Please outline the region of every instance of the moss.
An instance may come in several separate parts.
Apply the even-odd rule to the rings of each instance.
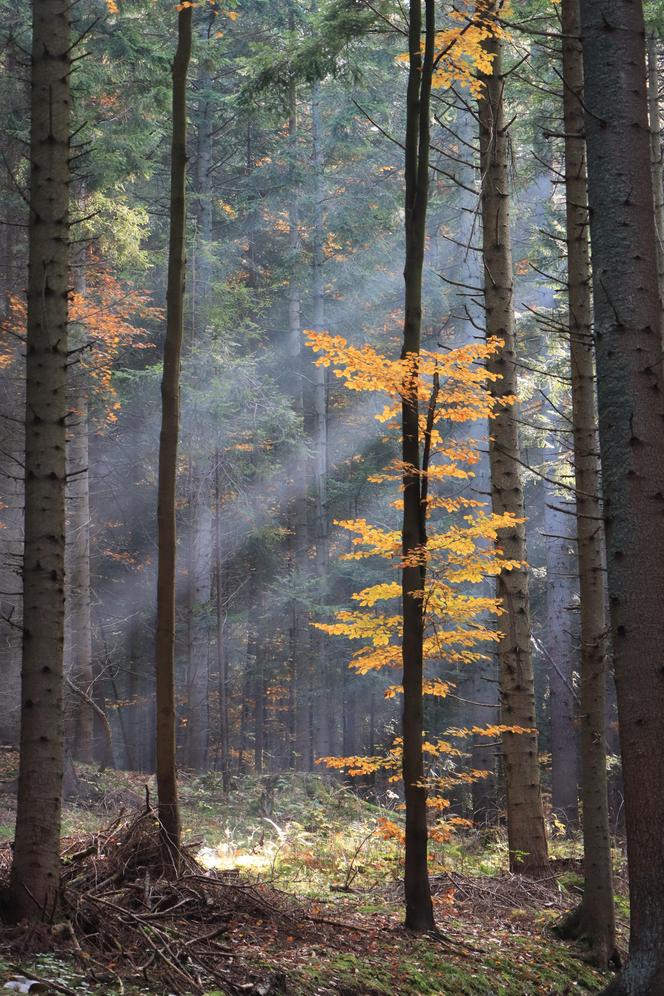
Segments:
[[[603,986],[603,979],[557,943],[528,938],[519,940],[518,950],[506,954],[452,953],[445,944],[426,940],[402,940],[389,946],[383,941],[379,950],[359,955],[352,953],[319,954],[293,973],[288,991],[294,996],[314,992],[319,988],[357,996],[472,996],[535,996],[556,991],[598,992]]]

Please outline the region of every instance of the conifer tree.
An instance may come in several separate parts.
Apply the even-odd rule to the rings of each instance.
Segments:
[[[12,900],[18,916],[34,920],[53,916],[58,900],[59,878],[59,846],[63,768],[63,670],[65,521],[69,247],[71,8],[69,0],[34,0],[32,29],[28,307],[27,320],[24,561],[23,566],[23,658],[22,663],[20,761],[15,839],[11,879]]]
[[[661,569],[661,552],[664,547],[664,443],[662,435],[663,401],[659,292],[647,106],[645,34],[642,5],[621,0],[580,0],[587,155],[600,444],[606,529],[609,602],[623,769],[630,896],[630,956],[623,972],[607,991],[612,996],[645,996],[664,991],[664,838],[659,830],[664,822],[664,724],[664,687],[661,668],[661,649],[664,644],[664,581]]]
[[[491,68],[481,76],[482,86],[479,101],[479,116],[485,312],[487,337],[496,338],[504,344],[489,360],[489,371],[498,377],[491,387],[497,399],[513,399],[500,409],[490,427],[489,454],[493,511],[497,514],[511,513],[516,524],[500,534],[499,543],[506,556],[522,566],[498,576],[497,593],[508,614],[499,649],[502,723],[532,731],[527,734],[506,733],[503,737],[510,869],[534,876],[541,876],[548,868],[547,846],[541,795],[536,724],[524,510],[516,403],[517,381],[510,215],[508,127],[504,109],[505,78],[502,61],[502,39],[494,30],[483,43]],[[491,8],[486,16],[491,24]]]

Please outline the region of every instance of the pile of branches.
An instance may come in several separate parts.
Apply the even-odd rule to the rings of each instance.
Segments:
[[[62,858],[62,895],[57,921],[50,925],[20,926],[8,937],[15,957],[46,948],[74,957],[90,981],[123,993],[125,983],[154,986],[157,991],[183,995],[217,989],[227,994],[256,993],[262,996],[284,992],[284,977],[244,966],[232,942],[233,932],[240,927],[269,923],[273,934],[298,935],[314,919],[306,908],[271,887],[242,882],[236,873],[207,872],[188,849],[183,849],[178,874],[164,875],[157,817],[150,807],[136,817],[118,819],[110,827],[87,838],[65,841]],[[11,852],[5,847],[0,854],[0,874],[4,878],[9,869]]]
[[[494,913],[521,910],[538,913],[546,909],[562,913],[568,911],[575,901],[568,891],[562,888],[554,875],[538,880],[510,873],[494,877],[484,876],[467,876],[449,871],[435,877],[432,881],[432,890],[435,894],[453,889],[457,899],[468,903],[475,912],[485,912]]]

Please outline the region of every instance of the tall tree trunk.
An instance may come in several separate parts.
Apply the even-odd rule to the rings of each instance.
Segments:
[[[328,544],[328,501],[327,488],[328,466],[328,422],[327,371],[325,367],[312,365],[313,405],[312,433],[314,498],[313,539],[316,557],[317,597],[323,605],[328,599],[327,583],[329,555]],[[313,328],[317,331],[324,330],[325,320],[324,255],[325,233],[324,200],[325,196],[320,83],[316,81],[312,84],[311,99],[311,141],[313,176],[312,268]],[[316,751],[322,755],[333,754],[336,749],[335,723],[336,709],[332,689],[331,660],[327,635],[317,630],[312,633],[313,652],[316,661],[317,701]]]
[[[187,707],[186,764],[195,770],[204,770],[208,762],[209,719],[209,630],[208,615],[212,593],[212,515],[210,506],[209,483],[207,475],[200,473],[201,468],[197,460],[193,459],[190,494],[191,523],[189,540],[191,551],[191,559],[188,577],[189,594],[188,601],[187,682]]]
[[[70,412],[68,417],[65,574],[65,666],[69,679],[83,694],[70,693],[73,716],[72,756],[85,763],[93,763],[94,713],[84,696],[91,697],[93,688],[91,619],[90,612],[90,506],[89,483],[89,407],[87,373],[79,364],[72,364],[68,372],[68,396]],[[86,258],[83,252],[74,268],[74,285],[77,295],[84,296],[86,289]],[[81,354],[87,339],[86,330],[81,322],[70,329],[71,346]]]
[[[289,539],[290,582],[294,592],[291,598],[289,644],[292,709],[291,749],[293,766],[298,769],[306,769],[310,752],[311,734],[309,718],[308,671],[310,666],[308,644],[311,634],[307,631],[308,621],[302,596],[297,591],[302,585],[308,571],[307,526],[307,487],[306,458],[299,449],[295,456],[294,493],[291,499]],[[288,206],[290,272],[288,290],[288,348],[293,374],[292,394],[294,411],[300,423],[303,436],[305,424],[303,378],[301,347],[302,332],[301,321],[301,292],[299,274],[301,255],[299,188],[297,178],[298,124],[296,79],[292,71],[289,80],[289,110],[288,129],[291,160],[289,170],[293,187]],[[291,6],[289,10],[289,32],[293,38],[295,30],[294,12]]]
[[[69,248],[71,6],[68,0],[33,0],[31,94],[29,257],[27,329],[25,495],[23,647],[21,703],[21,746],[15,838],[10,888],[17,915],[31,919],[50,918],[57,904],[59,879],[59,845],[63,767],[63,665],[66,450]]]
[[[23,425],[13,416],[25,406],[24,385],[16,375],[23,362],[18,340],[11,347],[11,339],[5,336],[5,350],[11,350],[11,361],[0,372],[0,414],[4,452],[0,455],[0,590],[5,593],[0,598],[0,672],[3,676],[3,693],[0,699],[0,742],[18,746],[20,725],[21,638],[21,566],[23,551],[24,482],[21,477],[22,455],[25,449]],[[0,92],[4,114],[0,142],[5,151],[2,190],[4,223],[0,227],[0,315],[4,321],[11,317],[13,296],[22,286],[26,242],[22,202],[16,192],[14,180],[22,158],[22,150],[11,130],[19,114],[24,114],[26,91],[17,68],[22,59],[15,37],[22,15],[17,5],[13,13],[5,12],[4,83]]]
[[[229,674],[225,632],[227,617],[226,592],[221,530],[221,493],[219,477],[220,451],[215,452],[215,491],[214,495],[215,513],[214,517],[215,535],[214,541],[215,551],[215,576],[217,643],[217,665],[219,724],[219,768],[222,774],[222,781],[225,791],[229,786],[230,764],[229,724]]]
[[[210,503],[210,482],[202,453],[201,414],[195,393],[189,404],[189,443],[190,454],[189,512],[190,516],[187,615],[187,697],[186,764],[196,770],[203,770],[208,762],[209,718],[209,631],[207,615],[212,594],[212,519]],[[195,392],[200,390],[205,377],[204,361],[210,344],[204,330],[212,277],[211,256],[213,217],[210,171],[212,163],[212,130],[210,96],[212,85],[209,42],[214,13],[212,9],[202,9],[198,23],[201,51],[197,83],[198,101],[196,112],[196,151],[193,210],[195,225],[195,241],[192,256],[191,332],[189,360],[189,374]]]
[[[664,162],[662,142],[659,95],[658,49],[658,32],[653,28],[648,31],[647,40],[648,98],[651,167],[657,255],[657,265],[662,331],[664,339]]]
[[[173,867],[178,869],[181,828],[177,787],[176,754],[175,659],[176,494],[176,483],[180,404],[180,370],[184,320],[185,253],[186,107],[187,72],[191,53],[192,7],[185,7],[178,12],[178,45],[172,69],[173,82],[170,217],[166,327],[162,384],[162,420],[159,449],[158,504],[158,556],[156,662],[155,670],[157,723],[156,728],[156,757],[159,817],[163,852]]]
[[[572,547],[574,542],[573,526],[574,520],[573,508],[564,508],[565,500],[550,486],[545,488],[545,507],[544,522],[546,557],[546,629],[544,641],[549,675],[552,769],[552,808],[556,816],[569,832],[578,824],[578,742],[576,726],[576,697],[573,685],[575,650],[573,599],[574,564]]]
[[[635,996],[664,992],[664,764],[664,682],[661,659],[664,642],[664,578],[661,561],[664,544],[663,486],[664,460],[660,312],[647,109],[645,34],[641,4],[618,0],[580,0],[585,84],[584,98],[595,316],[600,447],[605,505],[609,599],[623,769],[630,894],[630,947],[627,968],[607,992]]]
[[[197,128],[196,143],[195,197],[193,207],[196,230],[196,248],[192,287],[192,326],[197,332],[203,328],[207,317],[206,313],[212,278],[212,267],[211,246],[213,235],[213,208],[211,182],[212,155],[213,151],[211,94],[213,84],[210,64],[211,54],[210,38],[215,15],[212,9],[200,11],[200,22],[198,32],[201,42],[200,66],[198,74],[197,89],[199,96],[195,119]]]
[[[258,575],[255,580],[255,589],[256,597],[252,602],[252,653],[254,716],[254,768],[257,773],[262,773],[264,765],[265,753],[266,694],[265,671],[265,593],[262,578]],[[256,573],[259,568],[255,567]]]
[[[497,580],[497,593],[507,613],[501,621],[504,633],[499,646],[502,724],[533,731],[526,733],[505,733],[503,739],[507,805],[508,838],[511,870],[538,877],[548,869],[547,847],[541,797],[536,726],[528,581],[526,566],[502,573]],[[479,102],[484,266],[484,289],[487,337],[498,337],[504,344],[488,363],[489,371],[501,377],[490,386],[496,398],[517,394],[516,347],[513,302],[513,276],[509,214],[510,210],[508,132],[504,114],[504,77],[502,71],[502,47],[500,39],[492,36],[484,42],[486,53],[492,57],[492,73],[482,77],[483,89]],[[491,423],[489,451],[493,511],[497,514],[508,512],[523,520],[524,502],[520,473],[520,454],[515,405],[502,406]],[[525,526],[523,522],[499,533],[499,545],[507,558],[526,564]]]
[[[604,970],[616,958],[611,849],[609,830],[606,753],[606,698],[609,619],[605,587],[605,543],[597,430],[591,275],[588,233],[587,178],[583,102],[583,64],[580,37],[579,0],[562,0],[566,213],[570,355],[572,382],[573,434],[581,633],[581,672],[580,705],[583,842],[584,846],[584,892],[581,904],[560,928],[561,934],[587,940],[593,961]]]
[[[402,641],[403,675],[403,775],[406,809],[405,874],[406,927],[419,931],[433,929],[434,922],[427,863],[428,838],[427,807],[422,747],[423,701],[423,661],[424,613],[423,594],[426,577],[426,564],[422,556],[420,562],[401,567],[403,632]],[[409,35],[409,64],[405,151],[405,310],[402,357],[419,355],[422,329],[422,284],[428,199],[430,119],[430,96],[433,70],[435,23],[434,0],[425,0],[425,51],[421,53],[422,15],[421,0],[410,0]],[[426,546],[426,512],[422,500],[422,489],[418,392],[418,372],[415,366],[410,383],[406,384],[402,407],[403,510],[402,549],[404,559],[416,560],[413,552]]]

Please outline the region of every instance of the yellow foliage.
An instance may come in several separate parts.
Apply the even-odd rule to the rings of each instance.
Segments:
[[[388,570],[397,572],[354,593],[355,608],[338,611],[332,621],[314,623],[322,632],[362,643],[348,664],[358,674],[402,667],[401,571],[410,566],[424,567],[422,589],[414,595],[422,599],[424,619],[423,658],[425,667],[422,694],[445,698],[454,686],[439,677],[441,662],[461,667],[486,659],[487,646],[501,639],[490,619],[500,617],[504,610],[498,599],[470,589],[492,576],[524,566],[503,556],[499,546],[501,530],[512,529],[521,521],[508,514],[494,515],[479,500],[448,492],[472,477],[479,458],[478,442],[466,436],[458,440],[451,430],[457,424],[494,418],[498,404],[510,405],[513,398],[494,401],[488,388],[496,376],[486,372],[486,360],[502,345],[498,340],[442,351],[426,351],[392,360],[369,346],[353,347],[343,337],[311,330],[305,333],[319,365],[331,368],[349,390],[383,393],[388,400],[378,419],[390,423],[404,402],[417,405],[421,440],[428,434],[430,460],[426,468],[409,466],[398,459],[368,479],[380,483],[416,476],[428,484],[424,507],[427,535],[404,556],[401,531],[373,524],[363,517],[334,523],[351,535],[351,549],[341,557],[354,562],[376,557],[387,562]],[[445,793],[454,786],[487,776],[483,771],[456,770],[464,752],[456,743],[473,736],[490,737],[527,732],[518,727],[494,726],[449,730],[447,737],[424,737],[422,748],[429,772],[423,783],[431,807],[441,812],[447,808]],[[391,783],[401,779],[402,741],[396,737],[382,755],[321,758],[318,762],[356,777],[382,771]],[[485,37],[479,24],[466,29],[466,40],[455,56],[463,59]],[[462,824],[445,821],[436,828],[441,837]],[[391,699],[403,692],[401,684],[389,684],[384,695]],[[399,828],[386,822],[384,832],[394,837]],[[439,45],[447,44],[445,31],[438,36]],[[402,508],[399,498],[391,506]],[[430,412],[430,398],[436,403]]]
[[[392,821],[385,817],[379,817],[377,821],[377,832],[380,837],[385,840],[395,840],[402,844],[405,842],[405,834],[404,830]]]
[[[461,0],[447,15],[449,26],[437,32],[435,38],[434,72],[432,83],[435,88],[448,88],[454,84],[465,86],[473,97],[479,97],[483,85],[478,75],[490,73],[493,56],[486,52],[483,43],[492,36],[505,37],[507,33],[495,19],[496,0]],[[500,6],[502,18],[509,14],[508,3]],[[409,53],[397,57],[398,62],[409,63]]]

